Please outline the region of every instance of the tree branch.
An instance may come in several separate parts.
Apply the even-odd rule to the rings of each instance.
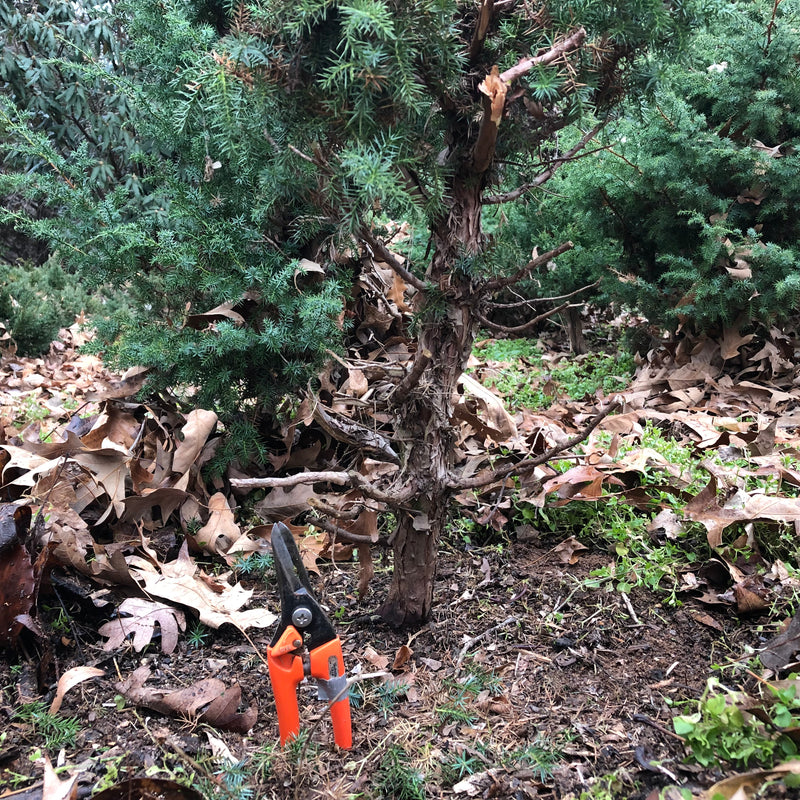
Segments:
[[[481,51],[485,41],[491,19],[494,4],[494,0],[482,0],[478,15],[474,32],[469,46],[468,57],[470,63],[474,63]]]
[[[334,524],[318,518],[314,518],[312,524],[316,527],[330,534],[335,539],[332,541],[343,541],[347,543],[373,545],[380,543],[380,539],[374,540],[369,536],[351,533],[351,532]]]
[[[433,355],[430,350],[425,349],[418,351],[414,362],[411,369],[393,391],[391,397],[391,403],[396,406],[404,402],[408,395],[419,382],[424,371],[432,359]]]
[[[551,64],[567,53],[581,46],[586,37],[586,31],[582,26],[560,42],[544,53],[521,60],[514,66],[500,74],[500,78],[504,83],[509,83],[525,74],[538,66]]]
[[[546,297],[540,297],[508,303],[495,303],[493,302],[489,304],[492,309],[509,309],[518,308],[527,305],[533,305],[546,302],[554,302],[569,299],[581,293],[597,287],[602,281],[598,280],[590,284],[563,295]]]
[[[550,460],[584,441],[591,433],[610,413],[619,408],[621,404],[619,400],[613,400],[606,408],[595,416],[583,430],[563,443],[552,448],[539,456],[504,466],[493,471],[489,474],[479,475],[472,478],[462,479],[452,477],[448,484],[451,489],[458,491],[481,488],[503,479],[514,473],[522,474]]]
[[[553,258],[573,248],[573,242],[567,241],[547,252],[534,258],[523,267],[511,276],[490,280],[484,286],[484,291],[490,293],[511,285],[523,279],[534,269],[545,264]]]
[[[326,482],[358,489],[364,495],[369,498],[393,507],[401,506],[413,497],[414,491],[409,487],[393,491],[384,491],[374,486],[372,482],[356,471],[310,471],[282,477],[274,477],[230,479],[231,487],[245,489],[268,488],[288,488],[301,484],[307,484],[321,482]]]
[[[492,322],[487,318],[476,312],[476,316],[482,325],[494,332],[506,334],[518,334],[523,333],[531,329],[538,323],[558,313],[568,307],[568,302],[540,314],[524,323],[517,326],[505,326]]]
[[[297,485],[321,482],[327,482],[339,485],[348,485],[352,482],[349,472],[333,470],[329,471],[310,471],[282,477],[242,478],[230,478],[231,487],[245,489],[268,488],[289,488]]]
[[[593,139],[607,122],[603,121],[587,132],[575,146],[551,162],[548,168],[531,181],[524,184],[504,194],[483,198],[482,203],[487,205],[504,203],[516,200],[530,190],[540,186],[552,178],[559,167],[568,162],[574,160],[578,152],[582,149]]]
[[[406,268],[386,246],[381,240],[376,237],[367,228],[362,228],[359,233],[360,236],[368,246],[374,255],[379,256],[381,260],[387,264],[408,284],[423,292],[427,288],[424,281],[418,278]]]

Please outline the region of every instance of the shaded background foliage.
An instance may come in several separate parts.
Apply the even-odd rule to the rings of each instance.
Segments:
[[[798,24],[799,3],[786,0],[782,2],[730,3],[721,6],[709,29],[692,37],[686,62],[661,64],[659,85],[652,100],[628,107],[628,113],[604,133],[607,149],[567,167],[550,182],[548,195],[526,209],[511,211],[511,224],[542,247],[569,237],[577,244],[531,292],[558,293],[601,279],[599,302],[617,301],[645,314],[653,322],[673,330],[680,326],[714,333],[733,324],[744,328],[784,321],[794,313],[800,286],[797,207],[800,167],[797,148],[800,87],[797,80]]]

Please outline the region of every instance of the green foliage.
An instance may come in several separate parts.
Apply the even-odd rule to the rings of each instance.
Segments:
[[[483,383],[492,387],[505,398],[510,409],[531,408],[548,408],[560,394],[572,399],[579,399],[593,395],[600,390],[607,396],[623,389],[628,385],[634,368],[633,358],[629,353],[616,357],[603,353],[593,353],[546,364],[534,340],[527,339],[491,340],[480,343],[475,349],[475,355],[479,360],[492,362],[490,371],[482,377]]]
[[[753,766],[768,766],[797,754],[796,744],[784,730],[796,728],[800,722],[800,700],[797,696],[796,676],[791,676],[790,680],[773,685],[767,684],[768,700],[762,703],[747,698],[745,694],[731,690],[721,685],[716,678],[710,678],[701,699],[690,704],[696,709],[690,713],[675,716],[672,723],[676,733],[684,738],[694,760],[706,767],[724,760],[743,768]]]
[[[379,797],[397,800],[426,800],[425,774],[413,766],[405,749],[400,744],[392,744],[387,749],[382,757],[375,776],[375,787]]]
[[[47,705],[43,700],[20,705],[13,713],[13,719],[31,726],[35,735],[42,738],[44,747],[51,752],[67,747],[74,747],[81,728],[81,721],[76,717],[66,717],[56,714],[49,714]]]
[[[210,630],[202,623],[198,621],[191,626],[187,632],[187,646],[191,649],[198,649],[204,647],[210,638]]]
[[[693,37],[687,62],[660,66],[662,80],[654,98],[605,131],[606,149],[565,169],[549,184],[554,194],[533,211],[511,220],[517,230],[527,229],[532,241],[544,245],[571,237],[577,244],[541,282],[549,290],[572,288],[602,277],[600,302],[613,298],[640,309],[651,321],[673,328],[686,323],[701,331],[782,320],[794,309],[800,289],[798,270],[800,223],[792,210],[800,199],[800,154],[794,143],[800,133],[800,91],[796,77],[796,54],[800,41],[800,6],[795,0],[779,3],[762,0],[722,5],[711,26]]]
[[[118,293],[111,292],[104,288],[89,293],[77,276],[66,271],[56,259],[52,258],[42,267],[21,263],[12,265],[0,260],[0,318],[17,346],[17,352],[24,356],[35,356],[46,352],[61,328],[70,326],[81,313],[91,314],[123,305]]]

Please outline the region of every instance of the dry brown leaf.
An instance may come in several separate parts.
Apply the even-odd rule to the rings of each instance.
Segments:
[[[737,328],[732,327],[725,329],[720,345],[721,349],[721,357],[725,360],[739,356],[739,351],[741,347],[748,343],[754,338],[754,334],[740,335]]]
[[[389,663],[389,659],[387,656],[379,654],[375,649],[368,645],[363,654],[364,659],[368,662],[377,670],[382,671],[386,669]]]
[[[414,651],[407,645],[401,645],[398,649],[392,664],[392,670],[398,670],[403,668],[411,658]]]
[[[205,800],[204,796],[197,790],[169,779],[149,778],[141,777],[122,781],[93,795],[93,800],[132,800],[136,799],[149,800],[156,798],[160,800]]]
[[[201,622],[215,629],[219,628],[222,624],[229,623],[242,630],[252,627],[265,628],[272,626],[277,619],[267,608],[241,610],[249,602],[253,592],[245,589],[239,584],[231,585],[218,581],[213,588],[201,579],[198,566],[189,555],[187,542],[184,541],[177,559],[173,562],[154,564],[150,560],[131,555],[126,559],[131,574],[150,595],[193,608],[198,612]]]
[[[204,446],[218,419],[217,415],[211,411],[196,408],[187,415],[185,424],[182,429],[183,440],[178,445],[173,456],[172,465],[172,471],[181,474],[187,472],[195,462],[202,451]]]
[[[307,484],[298,484],[290,489],[276,488],[272,490],[260,501],[254,505],[254,512],[264,519],[270,521],[275,521],[293,518],[300,513],[309,509],[308,499],[316,495],[312,485]]]
[[[251,707],[241,713],[237,711],[241,698],[241,689],[237,683],[228,688],[217,678],[203,679],[184,689],[168,691],[161,688],[145,687],[145,683],[150,676],[150,669],[146,664],[133,672],[124,680],[115,684],[115,689],[134,705],[145,707],[161,713],[205,722],[220,729],[243,733],[251,729],[257,718],[257,709]]]
[[[59,710],[62,704],[64,696],[70,689],[79,684],[94,677],[101,677],[105,675],[105,671],[98,668],[86,666],[80,666],[67,670],[60,678],[57,684],[55,696],[48,711],[49,714],[56,714]]]
[[[79,775],[77,774],[63,781],[59,778],[51,763],[49,758],[45,755],[43,759],[44,777],[41,800],[75,800],[77,797],[77,782]]]
[[[239,300],[225,302],[206,312],[188,315],[185,320],[185,326],[197,330],[202,330],[207,328],[215,323],[227,320],[238,326],[243,325],[245,321],[244,317],[233,309],[240,301]]]
[[[129,636],[133,634],[133,647],[136,652],[141,652],[150,642],[155,632],[155,625],[158,624],[161,632],[161,648],[163,653],[168,654],[172,653],[177,645],[179,632],[186,629],[186,621],[184,613],[180,610],[164,604],[140,598],[128,598],[121,603],[118,609],[119,616],[101,626],[97,631],[103,636],[108,637],[108,641],[104,644],[103,649],[109,651],[119,648]]]
[[[235,521],[233,513],[224,494],[219,491],[209,499],[208,506],[210,513],[207,523],[194,534],[193,538],[200,548],[209,553],[222,555],[228,552],[232,544],[241,537],[241,530]]]
[[[700,800],[749,800],[763,785],[779,780],[784,776],[791,774],[800,775],[800,761],[792,760],[765,770],[757,770],[727,778],[716,783],[701,794]]]
[[[578,562],[579,558],[578,553],[589,549],[580,543],[573,535],[563,541],[552,550],[558,556],[562,563],[567,564],[574,564]]]
[[[74,507],[79,513],[104,493],[110,501],[108,506],[95,524],[101,524],[113,510],[119,518],[125,513],[124,501],[126,494],[126,481],[129,476],[127,465],[129,458],[127,452],[107,447],[102,449],[83,452],[73,455],[72,459],[87,471],[93,481],[81,485],[76,493],[77,501]],[[102,491],[96,491],[98,486]]]

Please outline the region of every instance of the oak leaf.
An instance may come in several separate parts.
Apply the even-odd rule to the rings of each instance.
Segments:
[[[128,598],[120,604],[118,611],[120,615],[115,619],[102,625],[97,631],[103,636],[108,637],[108,641],[104,644],[103,649],[109,651],[119,648],[128,637],[133,635],[133,648],[138,652],[144,649],[150,642],[155,632],[155,624],[159,625],[161,632],[161,649],[164,654],[172,653],[177,645],[179,632],[186,629],[186,621],[184,613],[180,610],[164,604],[140,598]]]

